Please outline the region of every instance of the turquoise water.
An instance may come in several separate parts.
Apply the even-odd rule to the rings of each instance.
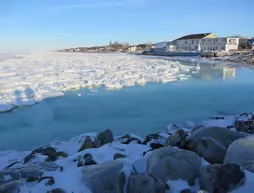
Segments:
[[[192,74],[190,79],[181,81],[164,84],[154,83],[149,83],[143,86],[137,86],[124,88],[120,90],[109,91],[102,88],[97,88],[98,92],[92,92],[86,89],[66,93],[63,97],[48,99],[36,105],[17,109],[12,112],[0,114],[0,150],[6,150],[10,149],[25,150],[40,146],[56,140],[67,140],[76,135],[86,132],[96,132],[104,129],[109,128],[113,131],[115,135],[121,135],[127,133],[134,133],[143,136],[149,133],[166,130],[168,124],[173,123],[181,124],[188,120],[195,121],[200,121],[206,119],[210,116],[215,114],[222,113],[233,114],[243,112],[254,112],[254,70],[243,67],[224,67],[219,65],[209,64],[200,64],[200,69],[198,73]],[[196,63],[184,62],[187,65],[197,65]],[[78,92],[83,95],[78,97]]]

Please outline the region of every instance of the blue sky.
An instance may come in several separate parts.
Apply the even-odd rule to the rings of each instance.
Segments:
[[[0,52],[19,51],[33,51],[52,50],[60,48],[108,44],[110,39],[113,41],[126,42],[134,44],[152,41],[170,40],[186,34],[205,32],[213,32],[220,36],[240,35],[249,36],[254,36],[253,17],[254,0],[215,0],[211,1],[199,0],[0,0]]]

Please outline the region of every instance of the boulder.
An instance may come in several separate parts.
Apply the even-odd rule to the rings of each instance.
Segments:
[[[180,192],[181,193],[195,193],[190,189],[185,189]]]
[[[210,193],[226,193],[231,191],[235,189],[244,184],[245,180],[245,175],[243,170],[238,165],[234,164],[227,164],[223,165],[219,164],[215,164],[211,165],[203,166],[200,171],[200,177],[199,182],[200,188],[209,192]]]
[[[78,151],[79,152],[83,151],[84,150],[89,149],[94,147],[94,145],[90,137],[88,136],[87,135],[82,145]]]
[[[153,151],[149,157],[148,159],[147,172],[151,174],[155,177],[163,181],[172,180],[182,179],[186,181],[191,185],[193,185],[196,177],[198,176],[200,167],[201,167],[201,158],[193,152],[180,149],[169,146],[168,147],[164,147]]]
[[[239,139],[235,141],[230,145],[228,149],[225,157],[224,164],[229,163],[233,163],[237,164],[241,166],[245,169],[249,171],[254,173],[254,136],[250,136],[248,137]]]
[[[98,164],[93,160],[93,158],[92,154],[89,153],[85,154],[82,158],[81,155],[78,159],[77,167],[89,166],[90,165],[94,165]]]
[[[165,146],[176,146],[182,148],[184,148],[186,145],[186,135],[183,129],[179,129],[181,130],[178,130],[172,135],[168,137],[165,143]]]
[[[101,141],[101,145],[104,145],[108,143],[112,143],[114,141],[113,134],[111,130],[108,129],[103,132],[99,133],[100,134],[96,137]]]
[[[27,170],[29,171],[23,171],[21,172],[21,176],[22,178],[26,178],[27,180],[27,182],[38,181],[40,178],[44,173],[40,171],[35,171],[29,170],[31,171]]]
[[[61,152],[56,152],[56,156],[59,157],[64,157],[64,158],[68,157],[68,154],[64,152],[60,151]]]
[[[189,140],[186,149],[192,151],[196,153],[201,157],[203,158],[208,162],[212,164],[215,163],[223,163],[226,154],[227,148],[222,143],[210,137],[203,137],[199,138],[195,138],[191,140]]]
[[[144,141],[143,140],[143,144],[145,144],[145,145],[149,142],[153,141],[154,142],[159,142],[160,144],[161,141],[165,141],[165,138],[158,133],[153,133],[155,134],[150,134],[147,136],[146,137]]]
[[[67,192],[60,188],[56,188],[50,191],[47,192],[49,193],[65,193]]]
[[[118,193],[118,183],[119,179],[118,179],[120,171],[122,170],[124,163],[120,160],[115,160],[113,161],[105,162],[97,165],[84,167],[83,172],[83,180],[87,187],[94,193]]]
[[[213,126],[215,127],[199,127],[193,130],[191,134],[190,139],[194,139],[204,137],[210,137],[220,142],[227,147],[234,141],[240,138],[242,138],[248,136],[248,134],[235,131],[227,130],[229,129],[221,127],[217,127]]]
[[[98,148],[101,147],[102,143],[101,145],[101,140],[100,140],[96,138],[93,143],[94,148]]]
[[[115,160],[121,158],[123,158],[128,157],[126,155],[118,153],[115,153],[113,159]]]
[[[250,134],[254,134],[254,120],[251,120],[247,121],[236,121],[235,126],[236,124],[236,130],[242,132],[248,133]]]
[[[158,149],[164,147],[162,144],[158,143],[150,143],[150,147],[153,149]]]
[[[55,182],[54,177],[50,176],[43,176],[45,177],[41,177],[38,182],[39,183],[46,180],[48,181],[44,184],[47,186],[55,184]]]
[[[165,183],[149,174],[133,174],[129,176],[127,187],[125,192],[128,193],[166,193],[166,191],[168,188],[168,187]]]
[[[215,55],[215,53],[213,52],[202,52],[201,55],[201,57],[214,57]]]
[[[117,139],[117,141],[121,142],[123,144],[127,144],[134,143],[141,144],[141,143],[140,139],[133,137],[129,135],[124,135],[126,136],[123,136]]]
[[[215,52],[214,56],[217,57],[223,57],[228,55],[228,52]]]
[[[18,180],[16,181],[10,181],[5,183],[1,183],[0,186],[0,193],[19,193],[20,191],[20,189],[22,182]]]

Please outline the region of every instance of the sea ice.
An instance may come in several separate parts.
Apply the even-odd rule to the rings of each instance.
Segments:
[[[35,54],[27,54],[16,57],[6,57],[0,61],[0,112],[6,111],[18,106],[33,104],[47,98],[61,96],[67,91],[72,90],[76,90],[85,87],[92,88],[98,86],[103,86],[109,89],[120,89],[124,87],[131,86],[138,84],[144,84],[147,82],[161,82],[165,83],[184,79],[188,78],[189,70],[193,71],[193,67],[183,65],[176,61],[174,62],[162,59],[154,58],[147,58],[139,56],[122,54],[92,54],[70,53],[39,53]]]

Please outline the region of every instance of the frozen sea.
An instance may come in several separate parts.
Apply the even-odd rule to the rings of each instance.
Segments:
[[[90,132],[96,132],[108,128],[112,130],[115,135],[122,135],[128,133],[132,133],[143,136],[149,133],[160,131],[166,131],[168,125],[172,123],[183,124],[187,121],[191,121],[198,122],[207,119],[212,115],[223,114],[237,114],[243,112],[254,112],[254,69],[240,66],[229,66],[218,64],[202,64],[194,62],[179,61],[184,65],[197,67],[198,70],[189,74],[189,79],[166,83],[147,83],[142,86],[138,86],[124,87],[119,90],[108,90],[103,87],[100,87],[91,89],[85,88],[75,91],[66,92],[64,96],[44,100],[36,105],[20,107],[10,112],[0,113],[0,150],[7,150],[11,149],[22,150],[28,150],[58,140],[67,140],[78,134]]]

